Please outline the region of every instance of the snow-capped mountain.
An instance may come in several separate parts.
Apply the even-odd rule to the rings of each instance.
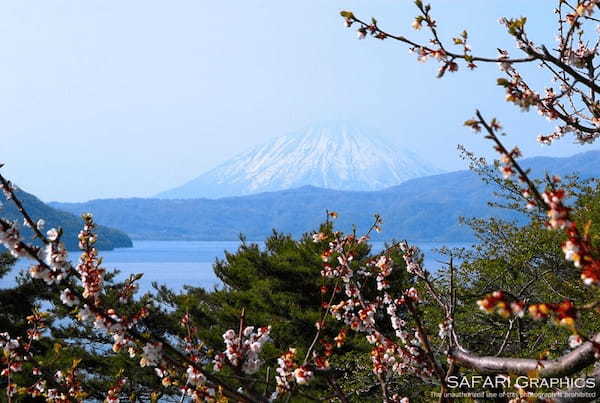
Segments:
[[[326,188],[344,190],[376,190],[399,184],[409,179],[442,172],[421,159],[411,151],[397,149],[384,140],[345,123],[331,124],[314,125],[301,132],[279,137],[239,155],[179,187],[157,194],[158,198],[214,198],[244,195],[269,191],[275,191],[309,185]]]

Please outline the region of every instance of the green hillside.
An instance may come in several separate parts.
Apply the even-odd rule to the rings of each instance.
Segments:
[[[68,250],[78,250],[78,243],[77,236],[82,227],[82,221],[79,216],[53,208],[43,202],[33,195],[19,189],[16,192],[17,197],[22,201],[24,206],[34,220],[44,219],[46,223],[44,228],[49,229],[53,227],[61,227],[64,231],[63,241]],[[97,248],[104,250],[109,250],[114,248],[127,247],[132,247],[132,242],[128,235],[120,230],[99,225],[97,229],[98,235]],[[23,219],[12,202],[6,200],[3,194],[0,191],[0,201],[2,204],[0,211],[0,217],[15,221],[22,225]],[[31,230],[25,228],[21,225],[22,231],[24,238],[31,238],[32,234]]]

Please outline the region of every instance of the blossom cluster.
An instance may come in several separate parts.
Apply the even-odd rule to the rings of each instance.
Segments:
[[[576,317],[577,319],[577,310],[572,302],[568,300],[562,302],[557,304],[544,303],[538,304],[533,304],[528,307],[528,311],[530,316],[535,319],[545,319],[549,317],[552,317],[556,324],[570,328],[574,328]]]
[[[96,240],[96,236],[93,232],[95,225],[90,214],[83,215],[84,223],[84,227],[78,236],[80,248],[84,251],[81,255],[79,263],[75,268],[81,277],[81,281],[84,289],[83,294],[84,298],[93,297],[97,297],[100,293],[103,287],[105,270],[99,266],[98,252],[94,246]]]
[[[566,260],[572,262],[576,267],[581,269],[581,278],[586,285],[600,285],[600,262],[591,253],[591,247],[590,242],[587,236],[582,236],[578,229],[576,224],[570,217],[570,208],[564,205],[564,200],[567,194],[563,189],[553,189],[544,192],[542,195],[543,199],[547,206],[547,211],[548,217],[547,226],[552,229],[560,229],[564,230],[567,236],[567,240],[562,245],[562,249]],[[555,177],[553,182],[558,183],[560,179]]]
[[[296,361],[297,352],[295,348],[290,348],[277,359],[278,365],[275,376],[276,382],[276,389],[269,399],[274,400],[281,395],[290,392],[294,383],[298,385],[303,385],[309,382],[313,378],[313,373],[308,365],[298,365]]]
[[[486,313],[490,313],[494,312],[505,318],[512,316],[523,317],[525,304],[521,301],[510,301],[503,291],[495,291],[492,293],[487,295],[482,299],[477,301],[477,305]]]
[[[574,329],[575,321],[578,315],[577,309],[571,301],[565,300],[557,304],[547,303],[531,304],[525,310],[525,302],[518,300],[510,301],[503,291],[496,291],[477,301],[481,310],[487,313],[496,313],[505,318],[512,316],[523,317],[526,310],[533,319],[538,320],[550,318],[558,325]]]
[[[567,207],[562,203],[566,196],[566,192],[562,189],[553,189],[545,191],[542,196],[548,208],[547,212],[548,218],[547,224],[550,229],[570,229],[574,224],[569,218],[570,208]],[[553,181],[558,183],[558,177]],[[566,260],[575,260],[570,258],[569,258]],[[579,262],[575,262],[577,266]]]
[[[115,382],[112,387],[108,391],[105,399],[105,403],[120,403],[120,395],[127,383],[127,379],[120,376]]]
[[[143,367],[149,366],[152,367],[156,367],[160,364],[162,357],[162,348],[163,346],[161,342],[149,342],[145,344],[142,350],[140,361],[140,366]]]
[[[233,368],[239,368],[244,374],[254,374],[259,370],[263,362],[260,358],[260,352],[262,351],[264,344],[270,341],[269,335],[272,327],[261,327],[257,329],[251,325],[243,329],[239,336],[234,330],[230,329],[223,334],[223,338],[226,348],[224,352],[216,356],[214,363],[214,367],[218,372],[223,366],[225,358]]]
[[[28,256],[28,252],[23,248],[21,242],[21,238],[16,222],[5,221],[0,224],[0,243],[6,247],[14,257],[18,258],[22,256]]]
[[[66,263],[66,252],[63,245],[57,241],[59,237],[59,233],[55,228],[47,232],[48,240],[44,248],[28,245],[23,242],[16,222],[0,219],[0,244],[4,245],[11,254],[16,258],[23,257],[31,259],[37,262],[30,270],[32,277],[42,279],[48,284],[54,284],[59,282],[66,278],[68,267]],[[40,222],[38,222],[38,227],[40,226]]]
[[[11,374],[22,371],[23,367],[23,360],[21,355],[16,351],[20,348],[20,343],[19,339],[13,339],[8,333],[4,332],[0,334],[0,347],[3,351],[3,355],[4,357],[1,362],[6,365],[0,372],[0,376],[7,377],[8,381],[7,390],[7,394],[9,397],[15,394],[17,389],[16,384],[11,382]]]
[[[58,241],[58,231],[54,229],[50,229],[47,234],[49,242],[40,253],[44,261],[44,264],[35,264],[31,266],[29,270],[30,274],[33,279],[40,279],[44,281],[49,285],[55,284],[59,284],[69,276],[70,268],[68,261],[67,252],[63,244]]]
[[[425,271],[420,262],[421,257],[419,249],[414,246],[410,245],[405,241],[400,243],[400,248],[403,253],[403,258],[405,262],[407,272],[422,278],[425,274]]]
[[[23,257],[34,260],[35,264],[30,269],[31,278],[43,279],[48,285],[54,284],[58,284],[68,276],[69,266],[67,260],[67,253],[63,245],[59,240],[60,234],[58,230],[52,229],[47,232],[47,242],[43,248],[27,245],[23,241],[18,227],[16,222],[0,219],[0,242],[14,257],[18,258]]]
[[[4,350],[0,362],[3,366],[0,372],[0,376],[8,378],[6,391],[9,401],[19,391],[34,397],[40,397],[45,396],[48,401],[69,401],[70,396],[80,401],[85,395],[77,374],[78,359],[74,362],[70,369],[63,371],[59,370],[52,374],[45,374],[33,353],[32,348],[33,341],[39,340],[43,331],[46,327],[47,313],[35,312],[26,318],[29,326],[26,332],[26,339],[13,338],[6,332],[0,334],[0,349]],[[12,377],[15,374],[26,370],[25,364],[36,381],[31,385],[24,388],[18,388]],[[50,388],[48,380],[44,379],[44,375],[49,376],[52,386]]]
[[[433,373],[433,365],[421,344],[422,338],[418,330],[409,327],[405,318],[409,313],[408,304],[416,305],[421,302],[416,288],[407,289],[397,298],[392,297],[387,291],[390,287],[389,277],[393,274],[393,261],[388,253],[373,258],[363,264],[354,261],[354,249],[365,239],[349,235],[343,236],[338,233],[333,233],[327,249],[323,254],[323,269],[321,273],[326,280],[341,282],[341,286],[325,288],[325,292],[332,290],[332,296],[339,295],[340,300],[327,306],[334,318],[344,323],[347,329],[364,334],[368,342],[373,345],[371,352],[372,369],[377,376],[385,376],[388,372],[400,375],[408,373],[429,379]],[[419,251],[405,243],[403,249],[408,271],[412,273],[425,273],[418,261]],[[339,347],[345,342],[347,330],[343,329],[331,342],[322,342],[326,352],[335,345]],[[376,319],[380,315],[386,316],[394,331],[395,338],[385,335]],[[375,298],[369,298],[364,292],[366,286],[369,281],[374,281],[377,291]]]

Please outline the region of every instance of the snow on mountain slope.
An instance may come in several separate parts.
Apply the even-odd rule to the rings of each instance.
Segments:
[[[302,132],[279,137],[239,155],[179,187],[158,194],[157,198],[214,198],[244,195],[268,191],[275,191],[307,185],[344,190],[376,190],[396,185],[413,178],[440,173],[441,171],[422,160],[415,153],[405,150],[398,150],[382,139],[368,134],[355,127],[342,123],[338,124],[312,125]]]

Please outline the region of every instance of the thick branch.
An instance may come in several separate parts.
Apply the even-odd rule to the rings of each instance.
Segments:
[[[575,79],[591,89],[596,92],[600,92],[600,87],[594,81],[589,79],[572,68],[572,67],[558,59],[551,54],[545,46],[542,47],[543,54],[535,53],[536,57],[541,59],[546,60],[552,63],[566,72],[570,75]]]
[[[488,356],[478,356],[465,350],[457,350],[450,353],[451,356],[459,366],[472,369],[481,373],[492,374],[503,374],[526,375],[535,371],[537,376],[542,378],[570,376],[582,370],[592,364],[596,361],[595,354],[599,349],[600,337],[600,333],[597,333],[591,341],[586,342],[577,348],[556,360],[540,360],[520,358],[507,358]]]

